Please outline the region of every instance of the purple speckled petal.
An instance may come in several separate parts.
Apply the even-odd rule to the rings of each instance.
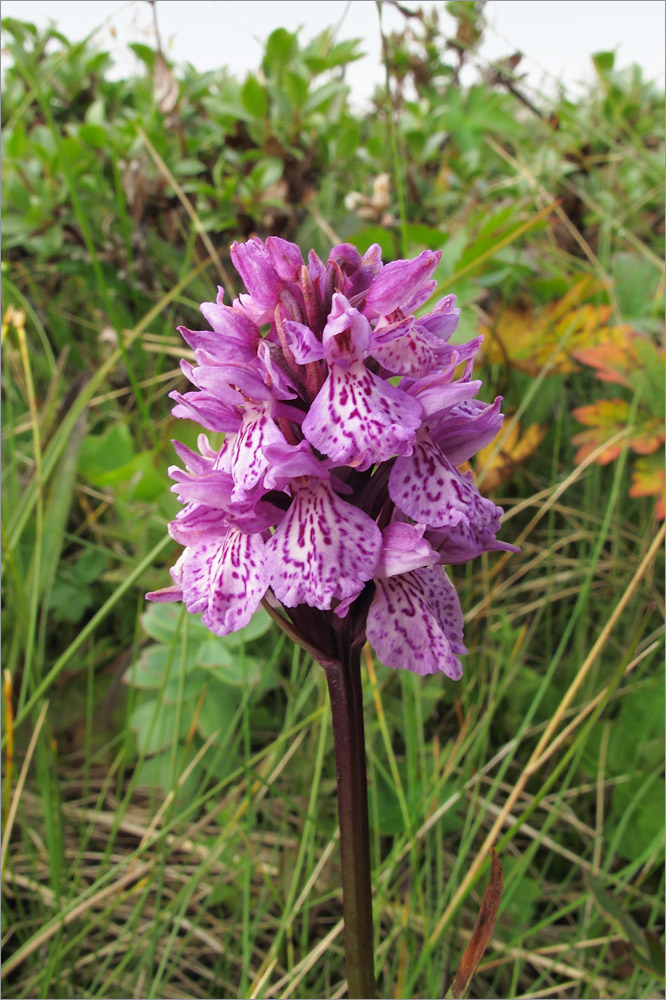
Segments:
[[[303,365],[323,359],[324,355],[324,349],[323,345],[307,325],[287,319],[284,323],[284,328],[288,344],[295,360],[298,364]]]
[[[504,417],[500,410],[502,397],[497,397],[491,405],[475,399],[470,399],[455,406],[430,425],[433,439],[454,465],[460,465],[493,440],[501,428]]]
[[[457,350],[426,329],[417,320],[407,333],[384,344],[371,349],[372,357],[391,373],[419,377],[428,375],[434,370],[450,364]]]
[[[303,603],[322,610],[329,609],[334,598],[342,600],[358,593],[364,583],[373,576],[380,556],[382,540],[380,529],[366,514],[336,496],[328,483],[321,482],[315,490],[295,487],[295,497],[284,519],[266,544],[268,570],[272,590],[285,607],[293,607]]]
[[[302,425],[303,434],[313,446],[338,464],[348,464],[363,470],[396,454],[407,455],[411,453],[414,436],[421,422],[422,408],[417,400],[370,372],[362,361],[355,361],[345,370],[337,365],[331,365],[327,379],[311,405],[309,412]]]
[[[322,337],[326,361],[330,364],[351,362],[362,359],[365,351],[369,348],[371,336],[371,328],[367,319],[357,309],[353,308],[343,294],[337,292],[333,295],[331,311],[327,322],[324,328]]]
[[[233,501],[246,499],[247,494],[259,483],[269,463],[262,449],[270,445],[286,444],[283,434],[273,420],[266,415],[263,407],[251,407],[248,403],[246,407],[242,426],[235,440],[231,458],[231,471],[235,485],[231,496]]]
[[[184,546],[190,546],[195,545],[207,538],[214,537],[219,538],[226,530],[228,522],[226,513],[220,509],[194,502],[190,502],[178,512],[174,520],[169,523],[168,528],[169,534],[175,541]]]
[[[426,536],[439,555],[440,561],[445,565],[453,565],[468,562],[484,552],[505,551],[516,553],[520,551],[518,547],[509,543],[498,540],[495,536],[495,531],[499,529],[499,524],[493,529],[479,529],[474,525],[461,523],[454,528],[429,531]]]
[[[456,589],[442,565],[431,565],[417,570],[414,575],[417,576],[425,592],[427,604],[432,610],[448,640],[454,653],[462,656],[467,652],[464,642],[464,621],[459,599]]]
[[[433,569],[416,571],[376,581],[376,591],[368,615],[366,629],[367,638],[384,664],[395,669],[404,668],[420,675],[442,672],[455,681],[462,676],[462,668],[458,655],[463,652],[459,624],[461,617],[457,596],[441,567],[433,567],[443,575],[439,581],[443,595],[435,601],[433,591],[433,581],[426,574],[433,573]]]
[[[202,613],[202,623],[217,635],[222,636],[238,630],[248,624],[259,605],[268,587],[268,577],[265,564],[265,546],[260,534],[246,534],[230,526],[222,543],[212,558],[210,565],[209,591],[207,607]]]
[[[483,498],[472,482],[460,473],[432,440],[428,429],[424,427],[418,433],[411,456],[397,458],[389,478],[389,495],[400,510],[416,521],[434,528],[453,527],[461,523],[475,524],[479,529],[497,530],[502,510],[489,500]]]

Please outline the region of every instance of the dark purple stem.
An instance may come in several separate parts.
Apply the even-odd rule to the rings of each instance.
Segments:
[[[374,954],[366,765],[359,644],[350,645],[341,651],[340,660],[325,663],[332,714],[337,777],[338,809],[339,815],[346,961],[349,998],[375,998]]]

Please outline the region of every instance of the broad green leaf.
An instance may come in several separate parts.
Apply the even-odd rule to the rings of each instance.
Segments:
[[[139,750],[148,754],[154,754],[161,750],[172,747],[174,742],[186,736],[192,720],[191,714],[180,713],[176,705],[161,703],[154,699],[150,699],[143,702],[136,707],[129,719],[129,726],[136,735]]]
[[[264,88],[256,78],[249,75],[241,91],[241,100],[246,110],[256,118],[265,118],[268,111],[268,102]]]
[[[241,690],[211,682],[199,709],[197,728],[200,735],[205,739],[215,737],[215,741],[222,745],[226,745],[233,734],[232,725],[242,697]]]

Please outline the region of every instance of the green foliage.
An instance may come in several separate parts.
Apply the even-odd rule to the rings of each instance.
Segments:
[[[165,794],[172,782],[174,760],[193,759],[206,776],[225,777],[234,763],[224,752],[231,742],[241,706],[246,699],[251,707],[278,684],[275,659],[266,643],[262,647],[255,642],[266,634],[272,623],[265,611],[259,611],[245,628],[222,639],[215,638],[196,616],[185,620],[181,609],[168,605],[154,604],[142,617],[143,630],[155,641],[144,648],[139,658],[125,673],[124,681],[144,693],[127,723],[135,734],[141,761],[136,783],[160,787]],[[200,780],[198,773],[192,773],[188,787],[196,788]],[[204,744],[208,753],[201,754]]]

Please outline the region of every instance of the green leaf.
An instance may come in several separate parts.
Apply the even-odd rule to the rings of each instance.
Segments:
[[[248,625],[241,629],[224,637],[224,641],[228,648],[233,649],[237,647],[261,637],[269,631],[273,624],[272,620],[268,614],[263,608],[259,608],[255,613]]]
[[[632,781],[619,784],[613,794],[612,809],[605,827],[605,836],[609,839],[613,837],[619,825],[622,824],[622,831],[617,844],[617,850],[623,857],[633,860],[640,858],[659,841],[663,846],[664,816],[666,804],[665,783],[663,778],[654,778],[638,800],[636,792],[639,775],[635,773]],[[639,787],[645,787],[649,779],[642,774]]]
[[[232,653],[226,644],[224,637],[212,637],[199,645],[196,655],[196,663],[201,667],[208,669],[212,669],[223,666],[228,666],[233,662]]]
[[[257,686],[261,681],[264,662],[256,657],[245,657],[238,655],[227,664],[217,666],[209,670],[213,677],[220,682],[234,687]]]
[[[262,63],[262,67],[267,77],[276,75],[276,69],[288,66],[293,60],[298,48],[297,35],[288,31],[284,28],[278,28],[271,33],[266,42],[265,54]]]
[[[592,54],[592,59],[596,69],[600,76],[603,76],[613,70],[615,59],[615,53],[612,51],[602,51]]]
[[[242,697],[240,690],[212,683],[201,705],[197,723],[197,730],[204,739],[214,737],[216,742],[222,745],[226,745],[233,734],[232,724]]]
[[[632,944],[640,951],[645,951],[645,942],[642,932],[631,915],[623,906],[620,900],[605,889],[603,885],[595,878],[588,874],[585,879],[592,896],[600,910],[608,919],[626,941]]]
[[[255,77],[249,76],[243,86],[241,93],[241,100],[246,110],[256,118],[265,118],[268,111],[268,103],[265,91],[263,87]]]
[[[172,746],[175,739],[184,738],[188,731],[192,719],[185,713],[180,713],[177,705],[158,702],[155,698],[143,702],[136,707],[129,719],[129,726],[136,735],[139,750],[148,754],[153,754]]]
[[[107,129],[100,125],[94,124],[83,124],[79,130],[79,137],[84,141],[98,149],[104,149],[108,147],[109,143],[109,137]]]
[[[129,46],[135,54],[148,68],[152,72],[155,66],[156,52],[151,48],[144,44],[135,42],[133,43],[129,43]]]
[[[141,618],[142,626],[147,635],[161,642],[170,643],[173,639],[177,631],[181,630],[186,624],[188,640],[194,648],[198,648],[198,644],[204,640],[211,638],[211,632],[201,622],[199,616],[189,615],[182,604],[156,603],[150,603]]]
[[[111,425],[108,430],[100,435],[88,435],[82,447],[79,468],[79,472],[95,485],[100,485],[106,482],[104,475],[129,463],[133,457],[133,447],[131,434],[125,422],[116,422]]]

